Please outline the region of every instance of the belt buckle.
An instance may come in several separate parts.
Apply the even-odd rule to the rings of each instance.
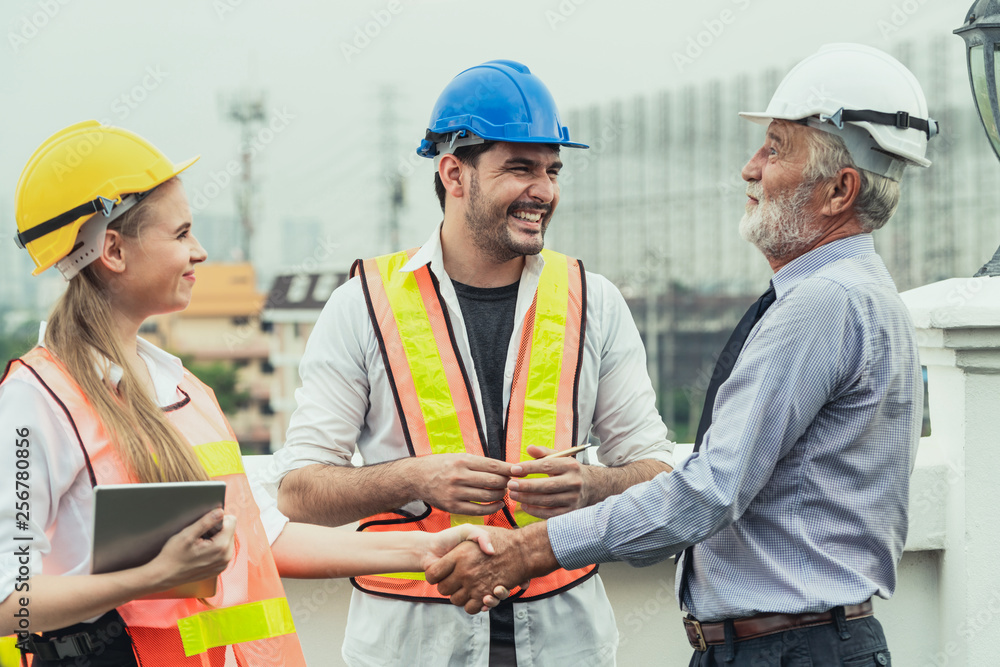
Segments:
[[[700,622],[698,620],[691,618],[684,618],[683,621],[685,627],[693,630],[697,637],[698,643],[696,647],[689,637],[689,642],[691,643],[692,647],[699,651],[707,651],[708,646],[707,646]]]

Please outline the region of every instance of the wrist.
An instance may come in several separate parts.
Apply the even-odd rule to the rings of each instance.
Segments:
[[[527,578],[541,577],[554,571],[561,567],[556,558],[549,542],[546,521],[539,521],[515,532],[518,538],[518,555],[524,560]]]
[[[125,593],[130,600],[171,589],[168,577],[168,572],[157,563],[158,558],[143,565],[120,571],[119,583],[125,589]]]
[[[395,479],[391,484],[398,489],[402,500],[401,505],[421,499],[421,490],[419,486],[420,477],[419,470],[419,458],[411,456],[396,460],[392,465]]]
[[[595,503],[594,494],[599,475],[598,469],[593,466],[582,464],[580,467],[580,473],[582,482],[577,509],[588,506]]]

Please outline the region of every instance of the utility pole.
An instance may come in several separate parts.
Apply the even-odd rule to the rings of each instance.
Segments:
[[[240,128],[241,173],[236,184],[235,201],[241,227],[243,231],[241,252],[245,261],[249,261],[254,229],[254,217],[257,188],[253,170],[253,138],[266,120],[265,109],[265,97],[262,91],[241,91],[230,98],[224,111],[228,120],[235,122]]]
[[[380,149],[383,175],[385,186],[385,201],[387,206],[384,236],[387,245],[386,252],[394,252],[399,250],[399,217],[405,203],[404,177],[399,168],[400,160],[400,151],[396,131],[398,123],[396,112],[397,89],[391,85],[384,85],[380,91],[379,100],[381,110],[378,131],[381,138]]]

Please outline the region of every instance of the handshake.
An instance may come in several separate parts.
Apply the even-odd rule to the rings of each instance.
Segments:
[[[520,510],[536,518],[550,518],[587,505],[588,469],[572,457],[542,447],[530,446],[527,452],[536,459],[513,464],[488,458],[462,454],[419,457],[409,461],[420,466],[420,498],[437,508],[456,514],[486,516],[502,510],[505,496],[520,504]],[[548,544],[544,521],[517,530],[465,525],[427,536],[430,542],[421,561],[428,582],[437,585],[439,592],[471,614],[496,606],[516,588],[526,588],[529,580],[560,568]]]
[[[441,594],[449,597],[452,603],[463,608],[470,614],[486,611],[508,597],[515,588],[527,589],[531,578],[545,575],[559,568],[548,542],[544,523],[534,523],[523,529],[510,530],[484,526],[461,525],[438,533],[422,534],[430,541],[422,561],[427,582],[436,585]]]

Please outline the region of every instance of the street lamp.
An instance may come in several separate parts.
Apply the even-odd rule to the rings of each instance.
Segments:
[[[981,122],[989,138],[995,153],[1000,160],[1000,108],[998,104],[998,78],[1000,74],[1000,63],[997,59],[997,52],[1000,47],[1000,0],[977,0],[970,9],[963,25],[953,32],[965,39],[967,51],[967,62],[972,90]],[[1000,247],[991,259],[974,276],[1000,276]]]

